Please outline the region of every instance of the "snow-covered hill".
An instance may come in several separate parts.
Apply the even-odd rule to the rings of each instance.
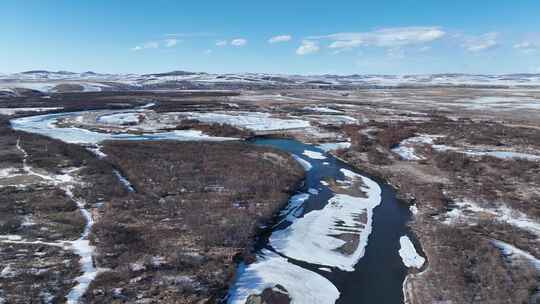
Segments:
[[[76,73],[64,71],[55,72],[39,70],[10,74],[0,74],[0,90],[8,91],[19,88],[35,90],[47,93],[81,91],[87,91],[159,89],[233,89],[278,88],[312,88],[323,87],[346,88],[378,87],[453,86],[504,87],[529,86],[540,87],[540,74],[477,75],[467,74],[443,74],[409,75],[396,76],[392,75],[311,75],[307,76],[297,75],[282,75],[258,73],[222,74],[197,73],[181,71],[176,71],[165,73],[139,75],[135,74],[102,74],[91,72]]]

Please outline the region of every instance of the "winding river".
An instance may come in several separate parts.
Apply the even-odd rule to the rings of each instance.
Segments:
[[[288,292],[294,303],[363,303],[394,304],[403,302],[402,287],[407,271],[399,254],[401,237],[409,234],[406,223],[410,217],[410,211],[406,206],[397,202],[392,188],[380,181],[361,172],[315,147],[292,140],[278,139],[255,139],[251,144],[269,146],[292,154],[306,170],[306,177],[303,185],[276,218],[274,224],[257,241],[255,262],[248,265],[239,265],[236,280],[231,288],[227,299],[227,303],[244,303],[250,295],[257,294],[268,288]],[[12,127],[17,130],[41,134],[72,143],[94,144],[106,139],[152,140],[164,139],[185,140],[219,140],[191,131],[136,135],[105,134],[76,128],[56,128],[54,122],[63,117],[76,115],[76,113],[63,113],[19,118],[11,121]]]

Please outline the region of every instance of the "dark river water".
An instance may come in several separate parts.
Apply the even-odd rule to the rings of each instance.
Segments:
[[[321,187],[320,181],[328,177],[335,179],[340,179],[344,176],[339,170],[344,168],[377,181],[382,191],[382,203],[374,208],[372,228],[365,254],[356,265],[353,272],[342,271],[333,267],[331,272],[320,270],[320,266],[290,259],[289,262],[309,270],[316,272],[329,280],[336,286],[340,293],[337,303],[350,304],[394,304],[403,302],[402,285],[408,270],[403,264],[398,252],[400,247],[399,240],[401,236],[410,234],[406,224],[411,215],[407,206],[397,201],[394,191],[390,186],[366,174],[331,156],[326,154],[327,158],[322,160],[313,159],[301,156],[304,150],[316,150],[313,146],[303,144],[294,140],[278,139],[258,139],[251,142],[254,144],[268,146],[300,156],[311,164],[312,168],[306,172],[305,182],[298,192],[306,192],[311,188],[320,189],[318,195],[311,195],[305,202],[304,214],[322,208],[333,194],[331,190],[326,187]],[[259,248],[269,248],[268,237],[262,237],[259,241]],[[279,229],[284,228],[279,226],[273,229]]]

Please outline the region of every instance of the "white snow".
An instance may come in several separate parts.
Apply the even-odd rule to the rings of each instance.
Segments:
[[[1,169],[0,170],[0,179],[13,177],[16,176],[20,175],[17,168],[3,168]]]
[[[73,304],[78,303],[80,299],[90,284],[97,274],[99,270],[94,267],[92,256],[94,251],[94,247],[90,245],[88,238],[90,230],[94,223],[93,219],[89,211],[85,208],[84,203],[75,197],[72,190],[74,185],[80,182],[71,174],[79,168],[65,170],[60,174],[52,174],[40,173],[35,170],[27,162],[28,154],[21,145],[18,139],[15,147],[23,154],[23,169],[27,174],[37,176],[63,190],[68,197],[75,202],[86,221],[84,229],[80,237],[74,241],[68,241],[49,243],[39,241],[29,242],[22,241],[21,237],[13,238],[6,238],[10,241],[21,243],[30,243],[51,245],[64,247],[68,243],[72,251],[80,257],[80,262],[82,271],[81,275],[75,278],[76,284],[70,291],[66,297],[69,304]]]
[[[303,167],[305,171],[308,171],[312,169],[312,166],[309,162],[294,154],[292,154],[293,159],[294,159]]]
[[[407,160],[415,161],[424,159],[424,157],[417,155],[415,151],[415,147],[419,145],[433,145],[435,139],[444,136],[440,135],[418,134],[417,136],[411,137],[404,140],[396,147],[392,148],[392,152],[398,154],[402,159]]]
[[[302,108],[304,110],[315,112],[324,113],[343,113],[343,111],[338,110],[329,108],[327,107],[314,106],[310,107],[307,106]]]
[[[462,147],[464,148],[450,146],[441,144],[434,144],[434,140],[438,138],[444,137],[444,135],[440,135],[418,134],[417,136],[411,137],[404,140],[396,147],[391,150],[403,159],[412,161],[423,160],[426,158],[415,153],[415,148],[422,145],[428,145],[437,151],[452,151],[472,156],[490,156],[505,159],[524,159],[534,161],[540,161],[540,155],[500,150],[493,150],[477,147]]]
[[[306,200],[310,197],[310,195],[306,193],[301,193],[299,194],[293,195],[289,200],[289,201],[286,207],[280,213],[281,216],[286,216],[286,217],[283,221],[293,222],[297,218],[301,216],[303,212],[303,205]]]
[[[496,208],[485,208],[480,206],[476,203],[467,200],[462,202],[454,202],[455,208],[445,214],[446,219],[442,223],[449,224],[454,224],[462,222],[473,223],[475,218],[471,213],[483,213],[492,216],[495,220],[509,224],[532,233],[540,238],[540,223],[537,221],[518,211],[510,208],[505,205],[500,206]]]
[[[278,284],[284,287],[288,292],[293,304],[333,304],[339,298],[339,291],[329,280],[318,274],[290,263],[284,258],[268,250],[263,250],[256,262],[249,265],[243,265],[239,268],[236,281],[230,290],[228,304],[244,304],[250,295],[259,294],[266,288],[273,288]]]
[[[326,156],[320,152],[308,150],[304,150],[302,154],[312,159],[323,160],[321,159],[326,159]]]
[[[95,154],[100,160],[108,156],[101,150],[102,148],[100,145],[96,144],[97,145],[93,145],[86,148],[88,150],[94,154]]]
[[[308,192],[313,195],[315,195],[319,194],[319,190],[318,190],[314,188],[310,188],[309,190],[308,188]]]
[[[98,124],[99,123],[114,125],[121,125],[138,124],[140,120],[142,113],[134,112],[126,112],[124,113],[116,113],[105,115],[99,116],[97,120]]]
[[[227,112],[223,113],[215,112],[210,113],[188,112],[181,115],[187,115],[189,119],[195,119],[207,123],[213,123],[226,124],[254,131],[264,131],[279,130],[303,128],[309,127],[311,125],[308,121],[296,119],[287,119],[271,117],[271,114],[259,112]]]
[[[517,248],[507,243],[497,240],[492,240],[491,243],[496,247],[501,250],[501,251],[507,258],[514,259],[523,259],[530,263],[536,270],[538,272],[540,272],[540,260],[536,258],[531,254],[527,252]]]
[[[349,142],[337,142],[333,143],[323,143],[318,145],[317,147],[322,150],[326,152],[334,151],[335,150],[348,149],[351,147],[351,143]]]
[[[43,112],[47,111],[60,110],[64,108],[62,107],[38,107],[34,108],[28,107],[23,107],[21,108],[0,108],[0,115],[12,115],[23,112]]]
[[[405,266],[410,268],[412,267],[420,269],[424,265],[425,259],[418,254],[413,244],[407,235],[400,238],[400,246],[399,253]]]
[[[359,188],[367,194],[366,198],[340,194],[335,194],[329,201],[325,207],[320,210],[314,210],[297,219],[289,226],[281,230],[274,231],[270,237],[270,245],[278,251],[288,257],[307,262],[320,265],[336,267],[346,271],[353,271],[355,265],[364,254],[371,228],[373,209],[381,202],[381,190],[377,183],[367,178],[347,170],[342,169],[347,177],[354,177],[354,179],[361,179],[364,185]],[[337,250],[347,242],[332,236],[341,233],[351,233],[359,236],[359,245],[353,253],[348,255]],[[357,219],[360,214],[366,214],[367,220],[366,225],[362,225]]]

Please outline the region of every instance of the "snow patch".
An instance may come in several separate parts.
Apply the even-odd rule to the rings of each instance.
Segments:
[[[326,159],[326,155],[325,157],[321,152],[319,152],[308,150],[304,150],[302,154],[312,159],[323,160],[321,159]]]
[[[249,265],[240,265],[237,275],[238,278],[230,290],[228,301],[229,304],[244,304],[250,295],[260,294],[267,288],[273,288],[278,284],[284,287],[288,292],[294,304],[311,304],[316,303],[320,304],[335,303],[339,296],[339,291],[329,280],[318,274],[290,263],[284,258],[268,250],[263,250],[256,262]]]
[[[0,108],[0,115],[13,115],[18,113],[27,112],[41,112],[57,110],[61,110],[64,108],[62,107],[40,107],[36,108],[24,107],[22,108]]]
[[[420,269],[423,265],[425,261],[425,258],[421,257],[417,252],[413,244],[407,235],[400,238],[400,246],[399,253],[405,266],[410,268],[412,267]]]
[[[351,147],[351,143],[349,142],[337,142],[333,143],[323,143],[318,145],[317,147],[322,150],[326,152],[327,152],[344,149],[348,149]]]

